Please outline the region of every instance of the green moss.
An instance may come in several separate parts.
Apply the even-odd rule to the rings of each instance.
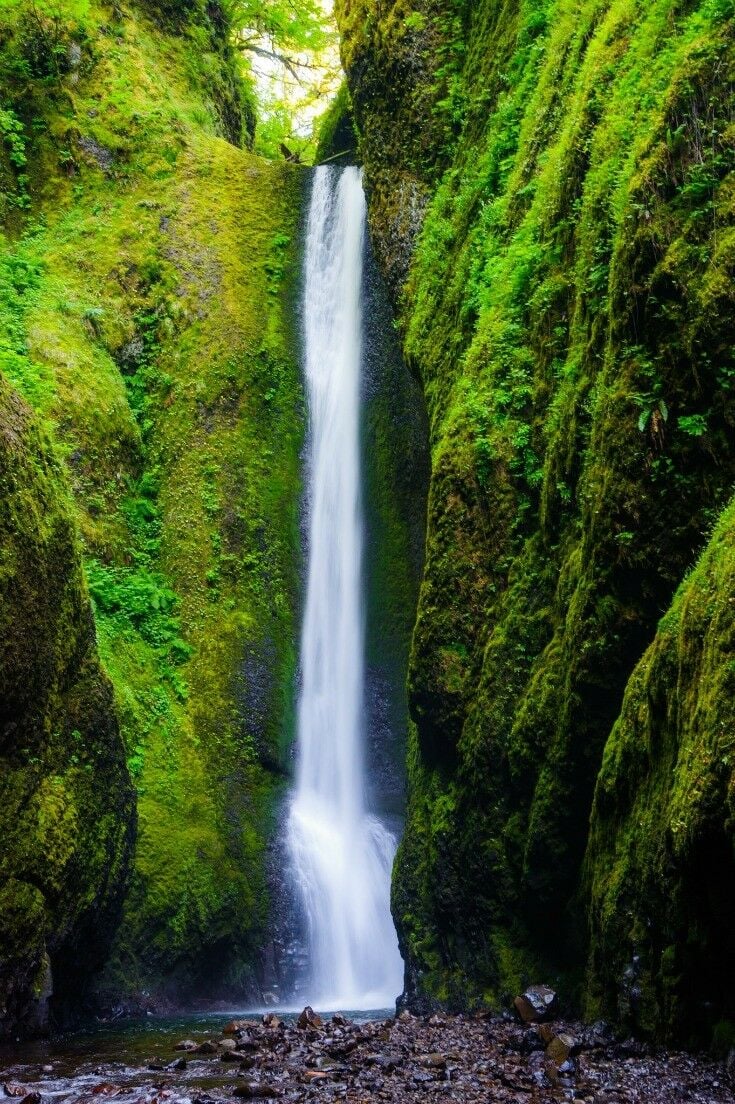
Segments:
[[[724,512],[697,566],[681,586],[653,641],[629,681],[621,714],[608,741],[596,787],[585,873],[591,899],[590,1012],[600,1008],[649,1033],[688,1037],[695,1042],[710,1041],[715,1020],[733,1017],[728,981],[734,965],[731,934],[734,915],[732,824],[734,781],[732,706],[734,617],[732,612],[734,506]],[[722,1022],[714,1034],[717,1040],[724,1032]],[[621,985],[627,969],[630,983]]]
[[[100,666],[68,488],[48,438],[28,408],[0,374],[0,695],[3,705],[0,733],[0,831],[4,842],[0,858],[0,934],[3,950],[0,966],[0,1033],[36,1030],[48,1023],[50,995],[56,1019],[63,1020],[67,1004],[78,1004],[110,946],[128,880],[135,822],[134,801],[109,681]],[[53,974],[53,995],[43,982],[50,968]]]
[[[542,973],[570,989],[583,967],[585,934],[577,896],[596,775],[629,678],[655,631],[657,622],[731,491],[735,469],[732,432],[732,183],[731,99],[733,11],[729,3],[538,2],[376,5],[343,1],[337,9],[345,38],[344,54],[364,152],[373,232],[398,302],[406,357],[421,378],[429,415],[432,460],[426,561],[409,672],[409,696],[416,732],[409,760],[410,816],[396,871],[394,908],[415,988],[412,997],[468,1005]],[[672,1018],[654,1005],[648,1020],[662,1028]],[[667,957],[667,977],[690,976]],[[407,140],[409,110],[416,131]]]
[[[253,980],[267,914],[264,853],[290,747],[298,566],[302,402],[289,309],[298,240],[302,177],[296,168],[265,163],[237,145],[247,112],[217,4],[171,9],[65,1],[60,6],[64,42],[80,46],[79,65],[41,77],[17,74],[22,3],[4,7],[0,78],[25,132],[29,212],[21,223],[9,216],[0,254],[0,294],[3,298],[2,368],[52,425],[55,447],[67,464],[88,568],[101,654],[110,676],[138,797],[139,831],[134,880],[106,987],[116,993],[167,989],[174,997],[244,991]]]
[[[357,138],[347,84],[343,83],[324,114],[316,123],[316,150],[314,159],[316,164],[328,161],[338,163],[355,163],[357,148]]]

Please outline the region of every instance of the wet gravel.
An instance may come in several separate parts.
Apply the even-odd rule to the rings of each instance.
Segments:
[[[563,1021],[523,1026],[506,1017],[482,1018],[438,1016],[417,1019],[405,1013],[396,1018],[359,1023],[339,1015],[325,1020],[311,1012],[282,1020],[276,1015],[219,1023],[184,1037],[150,1028],[131,1045],[125,1038],[90,1039],[84,1047],[21,1048],[0,1053],[0,1098],[20,1104],[92,1104],[110,1098],[121,1104],[218,1104],[225,1101],[253,1100],[378,1102],[451,1101],[460,1104],[549,1104],[560,1101],[579,1101],[590,1104],[735,1104],[735,1092],[724,1065],[702,1057],[653,1049],[634,1041],[616,1041],[604,1024],[588,1027]]]

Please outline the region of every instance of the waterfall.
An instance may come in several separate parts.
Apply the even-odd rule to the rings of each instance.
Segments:
[[[315,173],[307,228],[304,304],[305,371],[310,419],[308,454],[309,535],[307,589],[301,644],[301,679],[297,721],[298,767],[288,826],[291,871],[306,920],[310,969],[309,1000],[325,1009],[376,1009],[391,1006],[402,988],[402,965],[389,906],[391,870],[396,840],[366,806],[363,754],[365,705],[363,566],[363,521],[360,460],[360,391],[362,352],[362,274],[366,211],[360,171],[352,166],[341,170],[322,166]]]

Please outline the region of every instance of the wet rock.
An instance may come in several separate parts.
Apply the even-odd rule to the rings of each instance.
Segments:
[[[611,1045],[614,1041],[614,1033],[612,1027],[603,1020],[599,1020],[584,1029],[581,1033],[581,1046],[585,1049],[589,1050],[602,1049]]]
[[[553,1061],[560,1070],[567,1060],[578,1049],[579,1043],[575,1037],[567,1033],[562,1033],[553,1037],[546,1049],[547,1057]]]
[[[516,997],[513,1003],[521,1022],[528,1024],[533,1023],[538,1023],[552,1019],[558,1010],[558,1001],[557,994],[550,987],[543,985],[530,986],[520,995]]]
[[[220,1061],[228,1063],[241,1063],[243,1060],[243,1054],[233,1049],[225,1049],[220,1054]]]
[[[53,1074],[54,1070],[54,1066],[51,1064],[44,1064],[41,1068],[41,1074]]]
[[[520,1054],[524,1055],[528,1055],[544,1049],[546,1043],[540,1036],[535,1027],[531,1027],[519,1034],[517,1041],[517,1049]],[[554,1033],[552,1029],[548,1041],[550,1041]]]
[[[534,1029],[540,1041],[545,1048],[550,1043],[555,1036],[556,1033],[554,1028],[551,1024],[545,1023],[535,1025]]]
[[[238,1052],[250,1052],[257,1051],[260,1045],[258,1040],[252,1032],[248,1031],[237,1040],[236,1047]]]
[[[532,1071],[532,1080],[535,1087],[540,1088],[547,1088],[551,1086],[551,1082],[543,1069],[537,1069]]]
[[[173,1062],[168,1068],[174,1071],[183,1071],[187,1069],[187,1058],[181,1057]]]
[[[435,1075],[429,1071],[421,1070],[414,1070],[411,1076],[414,1083],[419,1084],[426,1084],[435,1080]]]
[[[27,1093],[27,1087],[13,1082],[7,1082],[3,1084],[3,1089],[6,1096],[13,1097],[24,1097]]]
[[[225,1036],[234,1036],[248,1027],[247,1021],[237,1020],[232,1020],[226,1024],[222,1030],[222,1034]]]
[[[218,1042],[218,1046],[221,1051],[233,1051],[236,1049],[237,1043],[234,1038],[224,1038]]]
[[[445,1055],[438,1053],[434,1053],[425,1056],[420,1059],[420,1064],[435,1069],[446,1069],[447,1063],[447,1059]]]
[[[304,1030],[308,1028],[318,1029],[323,1026],[323,1021],[319,1015],[315,1013],[311,1006],[306,1006],[298,1018],[297,1025],[300,1029]]]
[[[615,1045],[590,1049],[590,1040],[609,1038],[608,1032],[566,1022],[522,1027],[513,1020],[442,1015],[439,1023],[420,1018],[357,1025],[330,1021],[327,1029],[299,1028],[292,1019],[275,1030],[253,1023],[238,1031],[253,1042],[252,1054],[238,1049],[217,1047],[218,1056],[234,1066],[208,1065],[204,1075],[215,1088],[194,1097],[193,1104],[226,1104],[226,1100],[282,1098],[290,1104],[432,1104],[561,1104],[573,1101],[589,1104],[735,1104],[722,1065],[689,1055],[649,1050],[642,1056],[624,1056]],[[195,1087],[186,1085],[187,1073],[178,1080],[169,1064],[165,1082],[141,1071],[133,1092],[112,1085],[96,1095],[89,1089],[89,1066],[82,1077],[68,1079],[73,1091],[58,1094],[65,1104],[88,1104],[104,1097],[131,1104],[184,1104]],[[21,1098],[34,1086],[21,1083],[26,1072],[13,1068]],[[39,1066],[27,1067],[27,1080],[39,1078]],[[576,1050],[584,1051],[584,1058],[576,1062]],[[341,1056],[348,1049],[349,1061]]]
[[[269,1029],[277,1029],[282,1026],[282,1022],[274,1012],[268,1012],[262,1017],[262,1022],[265,1027]]]
[[[179,1051],[197,1051],[198,1044],[194,1040],[189,1039],[181,1041],[175,1045],[174,1050]]]
[[[202,1055],[214,1055],[218,1053],[218,1046],[213,1041],[205,1041],[195,1047],[194,1053]]]
[[[642,1058],[650,1055],[650,1047],[645,1043],[639,1040],[633,1038],[629,1038],[617,1044],[614,1048],[614,1052],[617,1057],[628,1058]]]
[[[273,1098],[279,1096],[278,1092],[274,1087],[256,1082],[245,1082],[234,1089],[232,1095],[238,1098],[252,1099]]]
[[[167,1067],[166,1063],[161,1060],[154,1060],[148,1063],[147,1068],[150,1071],[154,1071],[159,1072],[164,1071]]]
[[[112,168],[115,160],[112,151],[102,145],[90,136],[81,135],[76,138],[78,147],[104,171],[109,172]]]

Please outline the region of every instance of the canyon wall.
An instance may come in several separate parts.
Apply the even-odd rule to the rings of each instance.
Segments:
[[[510,0],[338,1],[337,16],[369,196],[372,238],[396,305],[406,360],[421,384],[428,410],[431,454],[426,560],[410,662],[409,816],[394,875],[393,908],[407,965],[405,1001],[413,1008],[505,1002],[524,982],[542,977],[558,985],[569,1001],[659,1037],[692,1040],[728,1035],[735,1013],[726,979],[733,952],[733,769],[726,716],[732,642],[728,627],[728,503],[735,475],[733,326],[733,8],[729,2]]]

